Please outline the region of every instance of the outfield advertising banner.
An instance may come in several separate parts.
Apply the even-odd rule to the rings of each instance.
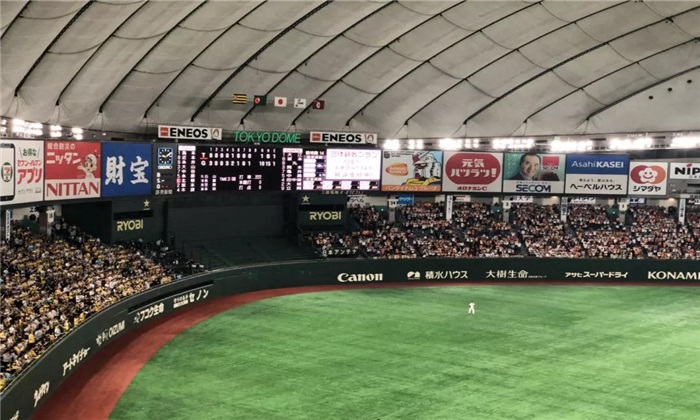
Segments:
[[[2,174],[0,181],[1,185],[1,200],[4,205],[42,201],[44,197],[44,142],[28,140],[2,140],[0,144],[0,163]]]
[[[443,153],[439,151],[383,151],[381,191],[400,192],[406,191],[417,192],[440,192],[442,187],[442,175]]]
[[[445,152],[445,158],[443,182],[443,191],[448,192],[501,192],[502,188],[502,175],[503,153],[450,152]]]
[[[45,145],[45,200],[59,200],[89,198],[100,198],[101,163],[101,143],[93,142],[63,142],[47,141]]]
[[[608,195],[627,195],[627,190],[630,161],[628,155],[570,154],[566,158],[566,194]]]
[[[564,194],[565,154],[540,154],[532,152],[525,153],[506,153],[504,157],[503,172],[503,193],[529,194]]]
[[[635,161],[630,163],[630,167],[628,193],[638,196],[665,196],[667,193],[668,167],[668,162],[643,162]]]
[[[255,291],[294,287],[336,285],[340,288],[352,288],[356,285],[393,283],[399,286],[408,281],[427,285],[436,282],[540,282],[553,281],[557,282],[615,284],[626,282],[633,284],[642,281],[661,285],[700,283],[700,262],[687,260],[648,260],[537,258],[506,258],[452,259],[426,258],[422,259],[389,259],[363,260],[361,265],[352,259],[320,263],[316,261],[263,264],[230,268],[193,276],[150,289],[140,294],[126,298],[97,313],[58,341],[0,394],[0,420],[27,420],[58,390],[58,397],[69,389],[60,389],[62,382],[77,371],[82,364],[105,348],[106,344],[151,321],[160,319],[199,303],[230,295]],[[151,332],[142,329],[139,334]]]
[[[102,144],[102,161],[103,173],[101,187],[101,192],[103,197],[150,195],[152,188],[152,175],[153,171],[152,148],[151,144],[106,143]]]
[[[695,180],[700,179],[700,163],[671,163],[670,165],[671,167],[669,175],[669,179],[676,179]]]

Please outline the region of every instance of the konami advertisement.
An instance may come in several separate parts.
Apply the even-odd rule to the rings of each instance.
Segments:
[[[101,161],[101,144],[94,142],[83,142],[79,141],[61,142],[47,141],[45,149],[45,177],[46,181],[45,200],[62,200],[100,197]]]

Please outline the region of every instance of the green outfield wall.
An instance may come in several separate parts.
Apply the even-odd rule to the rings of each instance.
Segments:
[[[57,343],[13,382],[0,398],[0,420],[17,420],[30,418],[35,410],[83,363],[112,341],[153,320],[160,319],[171,313],[224,296],[258,290],[319,285],[345,285],[375,283],[400,283],[407,282],[427,284],[434,282],[555,282],[590,283],[651,282],[660,284],[700,284],[700,261],[692,261],[553,259],[428,259],[309,261],[260,265],[230,268],[193,276],[125,299],[92,317]]]

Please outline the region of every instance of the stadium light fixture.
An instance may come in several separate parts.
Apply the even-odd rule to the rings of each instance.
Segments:
[[[26,121],[19,119],[13,119],[12,122],[12,132],[16,134],[24,134],[26,129]]]
[[[550,152],[581,152],[585,151],[592,150],[593,146],[593,142],[589,140],[560,140],[556,139],[558,140],[553,140],[550,144]]]
[[[421,139],[409,139],[407,143],[408,143],[408,149],[411,150],[422,150],[424,147],[423,140]]]
[[[534,139],[530,138],[497,138],[492,140],[492,147],[497,150],[510,149],[531,149],[534,145]]]
[[[79,127],[73,127],[71,130],[72,135],[73,133],[73,138],[76,140],[82,140],[83,138],[83,129]]]
[[[25,134],[33,136],[42,136],[43,134],[43,124],[39,123],[27,123],[26,126],[25,130]]]
[[[695,148],[700,147],[700,136],[677,136],[672,138],[671,147],[674,148]]]
[[[400,143],[398,139],[386,139],[383,143],[382,148],[385,150],[399,150],[400,148]]]
[[[62,135],[62,126],[60,125],[51,125],[50,128],[50,137],[55,138],[61,137]]]
[[[650,148],[653,144],[653,140],[649,137],[641,137],[632,139],[630,138],[622,139],[614,138],[610,140],[609,148],[612,150],[637,150],[646,149]]]
[[[439,141],[439,146],[441,150],[458,150],[462,148],[463,146],[462,140],[458,139],[446,138],[444,138]]]

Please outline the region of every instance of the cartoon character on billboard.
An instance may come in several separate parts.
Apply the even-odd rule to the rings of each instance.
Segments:
[[[414,177],[406,181],[405,185],[414,185],[425,186],[441,183],[442,165],[432,152],[426,151],[424,152],[417,152],[412,155]]]
[[[78,169],[84,172],[86,179],[94,179],[95,175],[94,173],[97,169],[97,159],[94,154],[90,154],[84,157],[82,163],[78,167]]]

